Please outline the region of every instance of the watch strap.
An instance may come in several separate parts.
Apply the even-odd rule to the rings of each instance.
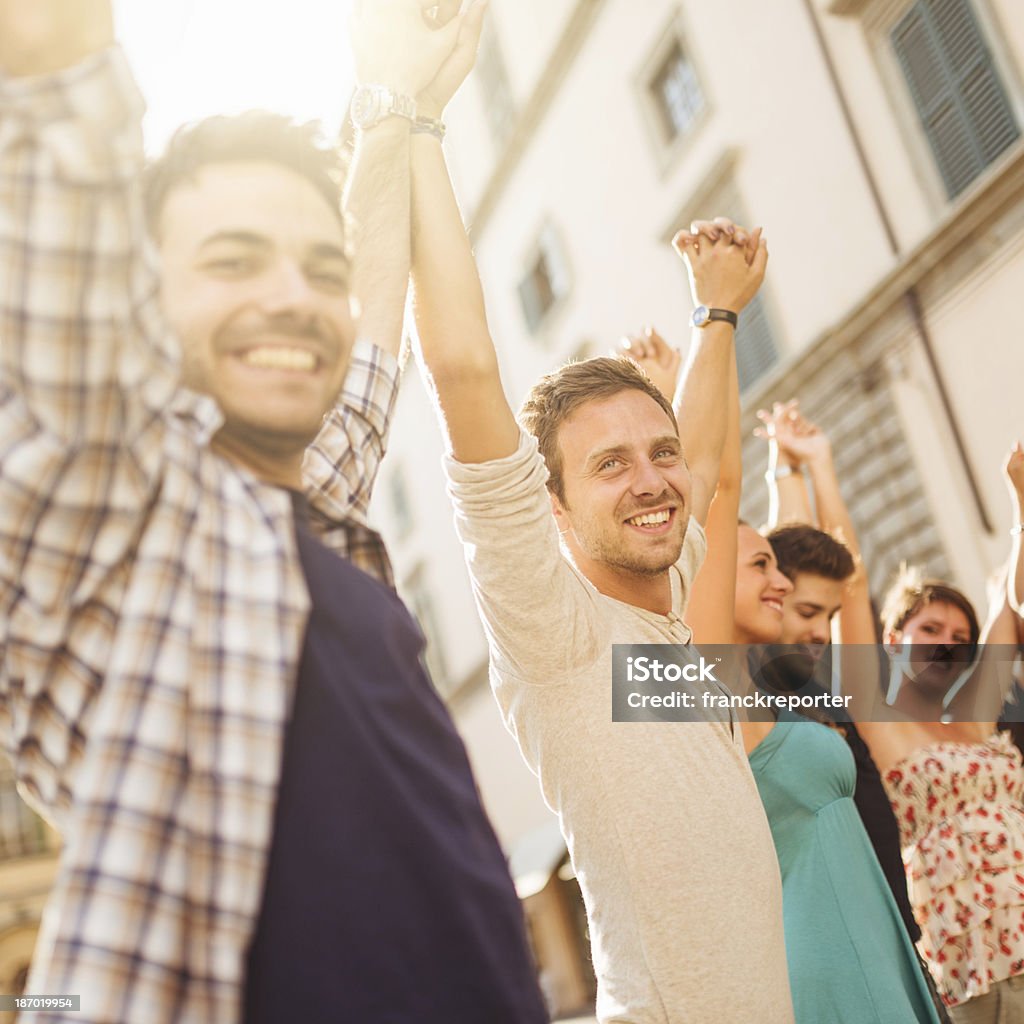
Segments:
[[[721,308],[709,307],[708,312],[707,322],[720,321],[729,322],[735,329],[738,325],[738,314],[733,311]]]

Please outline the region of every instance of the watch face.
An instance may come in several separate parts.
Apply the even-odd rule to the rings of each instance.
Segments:
[[[359,128],[367,127],[375,123],[379,114],[380,97],[373,88],[361,87],[356,92],[353,98],[351,110],[352,122]]]
[[[708,307],[701,305],[695,308],[692,315],[691,322],[694,327],[702,327],[709,321],[710,315]]]

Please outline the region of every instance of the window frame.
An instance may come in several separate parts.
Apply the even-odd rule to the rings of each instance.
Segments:
[[[664,23],[633,76],[633,86],[640,115],[652,154],[661,174],[665,175],[694,144],[713,113],[713,101],[708,85],[709,79],[690,40],[681,10],[676,8]],[[663,126],[663,113],[653,93],[653,83],[662,70],[675,46],[679,47],[692,68],[702,97],[702,108],[695,114],[687,131],[677,134],[673,139],[666,139]]]
[[[560,310],[564,308],[573,290],[574,282],[568,252],[563,235],[550,218],[544,218],[539,227],[531,236],[532,241],[519,265],[519,271],[516,282],[516,299],[526,335],[542,344],[547,344],[553,324]],[[532,276],[541,257],[548,263],[548,279],[551,286],[553,300],[536,321],[531,325],[523,299],[522,288],[528,277]],[[555,274],[551,273],[551,264],[555,263]],[[558,291],[559,275],[562,287]],[[551,256],[553,251],[556,258],[553,262]]]

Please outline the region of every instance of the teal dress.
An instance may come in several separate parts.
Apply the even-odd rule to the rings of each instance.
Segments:
[[[844,739],[834,730],[783,711],[778,723],[750,755],[750,762],[770,824],[782,876],[786,949],[796,1024],[871,1024],[938,1023],[938,1018],[913,947],[853,801],[856,765]]]

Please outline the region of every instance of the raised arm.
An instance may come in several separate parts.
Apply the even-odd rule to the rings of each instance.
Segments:
[[[486,462],[513,454],[518,446],[519,430],[501,384],[497,357],[488,327],[483,294],[475,262],[450,181],[440,141],[429,133],[415,135],[412,146],[413,190],[413,308],[418,338],[418,352],[442,417],[448,448],[458,462],[471,464]],[[478,1],[463,14],[454,53],[419,102],[422,114],[440,119],[443,109],[475,62],[485,7]]]
[[[156,270],[148,252],[138,183],[143,161],[141,130],[142,103],[120,51],[111,48],[110,4],[93,0],[43,0],[31,4],[2,0],[0,7],[0,277],[0,559],[0,586],[39,612],[63,614],[85,600],[105,574],[121,564],[137,534],[138,520],[153,496],[163,455],[163,412],[178,390],[178,352],[157,306]]]
[[[790,451],[781,449],[776,431],[776,423],[784,422],[796,405],[796,400],[784,404],[776,402],[770,412],[764,409],[758,410],[757,415],[763,425],[755,430],[755,434],[768,442],[769,450],[766,477],[769,495],[769,507],[768,528],[773,529],[781,524],[794,523],[813,525],[815,521],[802,469],[802,461]]]
[[[841,491],[834,463],[831,445],[827,435],[800,413],[797,400],[776,406],[765,420],[766,428],[760,436],[770,435],[777,445],[782,459],[797,468],[806,467],[811,485],[818,517],[817,527],[844,542],[854,559],[856,570],[845,587],[838,621],[839,639],[843,644],[875,644],[876,638],[869,583],[861,556],[857,534]],[[816,524],[809,518],[796,520]]]
[[[719,481],[721,458],[728,428],[730,367],[735,358],[732,326],[725,321],[713,321],[703,328],[693,328],[691,343],[674,401],[683,449],[693,481],[692,513],[703,526]],[[751,234],[720,217],[710,225],[695,223],[691,232],[680,232],[673,243],[687,265],[694,305],[729,310],[740,314],[762,283],[767,261],[767,248],[759,228]]]
[[[727,432],[721,461],[719,482],[706,519],[707,556],[692,585],[686,615],[686,620],[698,644],[732,644],[735,639],[735,604],[738,546],[739,509],[742,485],[742,456],[740,426],[740,411],[736,357],[734,349],[731,358]]]
[[[397,390],[406,296],[411,262],[411,223],[410,120],[394,115],[369,130],[358,133],[345,195],[345,208],[353,238],[354,253],[352,291],[359,308],[359,337],[341,395],[304,459],[304,478],[312,504],[332,519],[364,522],[373,486],[386,446],[386,436]],[[456,26],[434,30],[426,23],[416,0],[358,4],[354,13],[350,35],[359,85],[384,85],[399,95],[415,97],[435,75],[455,44]]]

